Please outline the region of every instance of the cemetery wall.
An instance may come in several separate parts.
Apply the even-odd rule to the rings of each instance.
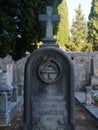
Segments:
[[[96,76],[98,76],[98,52],[91,52],[93,53],[85,52],[69,52],[68,51],[69,57],[70,55],[73,60],[74,67],[75,71],[75,78],[76,88],[75,88],[77,91],[82,90],[84,91],[85,90],[85,86],[89,85],[90,70],[90,63],[92,55],[94,58],[94,71]]]
[[[76,91],[82,90],[84,91],[85,89],[85,85],[86,87],[89,83],[90,66],[91,56],[94,56],[94,71],[96,76],[98,76],[98,52],[89,52],[91,53],[87,52],[67,52],[68,56],[71,58],[74,65],[75,73],[75,87]],[[15,62],[14,61],[10,59],[10,63],[11,61],[13,65],[13,61],[16,64],[17,68],[18,80],[18,84],[23,84],[24,80],[24,69],[26,61],[28,57],[28,56],[25,57]],[[11,57],[9,57],[2,59],[0,57],[0,69],[2,69],[5,62],[7,64],[8,61],[9,63],[9,58]]]

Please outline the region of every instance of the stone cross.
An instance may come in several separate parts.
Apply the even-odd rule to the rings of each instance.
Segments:
[[[58,15],[54,15],[53,12],[53,8],[49,6],[48,8],[47,6],[47,11],[46,9],[47,14],[39,15],[39,20],[42,21],[46,21],[46,38],[52,38],[53,36],[53,22],[60,21],[60,16]]]

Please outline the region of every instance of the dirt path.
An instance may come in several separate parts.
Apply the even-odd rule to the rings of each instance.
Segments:
[[[95,121],[89,113],[82,107],[81,106],[81,105],[77,103],[76,108],[76,130],[98,130],[98,121]]]

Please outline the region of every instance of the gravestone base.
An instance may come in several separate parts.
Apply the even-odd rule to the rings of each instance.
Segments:
[[[23,96],[18,96],[17,101],[16,102],[12,102],[12,101],[7,102],[7,112],[1,113],[0,114],[0,126],[7,126],[10,121],[12,120],[19,109],[20,108],[22,107],[23,103]]]
[[[57,43],[56,42],[57,40],[53,38],[43,38],[42,40],[44,44],[43,43],[42,47],[47,47],[51,46],[55,47],[59,47]]]

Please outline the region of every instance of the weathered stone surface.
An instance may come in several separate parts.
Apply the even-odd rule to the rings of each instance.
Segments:
[[[16,80],[18,80],[18,84],[21,84],[23,87],[24,79],[24,71],[25,65],[28,57],[28,56],[21,59],[16,62],[17,71],[17,75],[18,79]]]
[[[74,90],[73,92],[74,84],[74,79],[73,77],[74,75],[71,62],[71,58],[70,60],[65,53],[57,48],[51,47],[47,47],[49,48],[41,48],[38,50],[34,51],[28,60],[26,65],[25,76],[25,103],[25,107],[24,105],[25,110],[24,129],[26,130],[39,128],[41,130],[45,129],[49,130],[53,130],[69,128],[69,124],[72,123],[73,130],[74,130]]]
[[[41,15],[41,20],[47,21],[46,32],[46,38],[42,41],[44,41],[44,45],[39,49],[36,49],[29,58],[26,64],[25,68],[25,72],[24,97],[24,130],[38,130],[36,129],[45,130],[65,130],[63,129],[70,130],[75,130],[75,125],[74,104],[74,73],[73,66],[71,60],[64,51],[60,50],[57,45],[56,42],[53,37],[53,21],[57,21],[59,17],[58,15],[53,15],[53,8],[51,7],[47,7],[47,15]]]
[[[6,91],[8,98],[8,100],[11,99],[12,95],[13,88],[11,84],[9,84],[7,80],[7,76],[6,72],[1,72],[0,75],[0,97],[4,91],[5,93]]]
[[[0,59],[0,127],[3,126],[9,125],[8,124],[14,117],[20,107],[22,107],[23,103],[23,96],[22,89],[21,91],[18,87],[17,76],[17,69],[14,61],[13,61],[11,56],[8,56],[3,59]],[[19,95],[18,93],[19,91]]]
[[[53,8],[51,7],[47,7],[46,11],[47,13],[48,14],[40,15],[39,16],[39,20],[42,21],[46,22],[46,38],[53,38],[53,22],[61,21],[60,20],[60,16],[58,15],[54,15],[53,12]]]

